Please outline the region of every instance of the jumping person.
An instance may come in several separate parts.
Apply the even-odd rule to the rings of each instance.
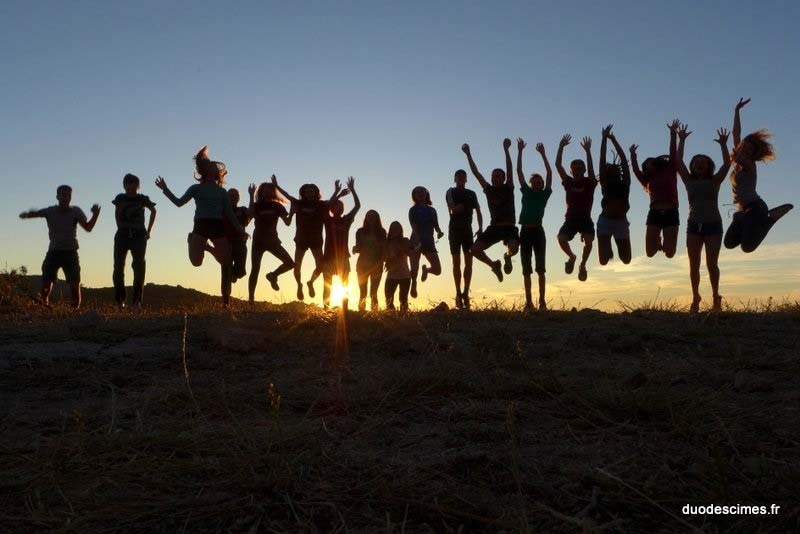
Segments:
[[[566,172],[562,164],[564,148],[571,142],[571,135],[565,134],[560,141],[555,164],[565,190],[567,209],[565,215],[565,221],[558,232],[558,239],[560,247],[568,256],[568,260],[565,264],[565,273],[572,274],[577,256],[572,252],[569,242],[579,233],[583,242],[583,250],[578,277],[580,281],[586,281],[588,276],[586,262],[590,256],[595,235],[594,223],[591,217],[594,194],[597,185],[591,153],[591,138],[585,136],[581,143],[586,155],[586,163],[579,159],[573,160],[570,164],[571,175]]]
[[[756,192],[757,178],[757,162],[769,162],[775,158],[774,148],[770,141],[772,135],[765,129],[758,130],[741,139],[741,128],[740,111],[751,99],[740,99],[735,108],[733,131],[733,170],[730,176],[734,200],[739,210],[734,214],[733,219],[725,234],[724,241],[726,248],[732,249],[740,246],[744,253],[753,252],[761,243],[775,223],[793,208],[793,204],[785,204],[769,209],[767,205]]]
[[[408,299],[411,282],[411,272],[409,265],[410,242],[408,238],[404,237],[401,222],[393,221],[389,226],[386,243],[385,256],[386,279],[384,287],[386,310],[395,310],[394,299],[395,292],[399,289],[400,312],[408,312]]]
[[[462,168],[455,172],[454,178],[455,186],[447,190],[446,201],[450,216],[448,228],[448,237],[452,259],[453,271],[453,277],[456,289],[455,303],[457,308],[470,308],[470,299],[469,292],[471,283],[473,260],[471,249],[474,244],[472,226],[473,210],[477,216],[478,228],[477,236],[483,232],[483,219],[477,197],[474,191],[466,189],[467,173]],[[462,285],[461,257],[462,251],[464,256],[463,279],[463,290]]]
[[[325,240],[323,258],[323,267],[321,273],[315,270],[307,285],[311,288],[320,273],[323,277],[323,307],[328,309],[333,277],[337,275],[343,287],[347,288],[349,282],[350,266],[350,255],[348,243],[350,229],[360,208],[360,200],[355,190],[353,177],[348,177],[347,182],[347,188],[342,190],[337,179],[336,184],[337,195],[329,204],[330,209],[324,220],[325,234]],[[344,205],[340,199],[348,194],[353,194],[354,206],[348,214],[344,215]],[[342,309],[348,309],[348,300],[346,295],[342,302]]]
[[[503,272],[510,275],[513,267],[510,259],[519,251],[519,233],[516,224],[512,170],[512,164],[509,150],[511,145],[511,140],[505,137],[503,144],[506,166],[506,170],[497,168],[492,171],[491,178],[491,184],[487,182],[478,169],[473,159],[469,145],[464,143],[461,150],[466,154],[471,171],[482,187],[487,199],[490,215],[490,225],[478,237],[471,250],[473,256],[490,267],[493,272],[501,283],[503,279]],[[504,255],[504,261],[492,261],[484,251],[501,240],[507,249]]]
[[[678,205],[677,182],[677,132],[681,122],[676,118],[667,125],[670,133],[670,143],[669,154],[645,159],[640,170],[638,163],[637,154],[638,146],[634,144],[630,148],[632,166],[635,175],[650,197],[650,205],[646,222],[646,253],[648,257],[653,257],[659,251],[663,251],[666,258],[672,258],[676,252],[678,232],[680,223]]]
[[[612,132],[613,125],[608,125],[602,132],[602,138],[600,152],[600,168],[599,179],[602,195],[601,206],[602,210],[597,221],[597,236],[599,264],[606,265],[614,256],[611,239],[614,238],[619,258],[624,264],[629,264],[632,256],[630,239],[629,222],[627,218],[627,213],[630,208],[629,198],[631,179],[627,156]],[[613,143],[616,154],[615,161],[607,164],[607,143],[608,139]]]
[[[371,311],[378,311],[378,292],[383,274],[384,256],[387,234],[382,225],[379,213],[374,210],[369,210],[365,215],[362,227],[357,230],[355,236],[356,242],[352,252],[358,255],[356,267],[359,289],[359,310],[363,312],[366,308],[367,295],[371,296]]]
[[[79,207],[70,205],[73,190],[67,185],[60,185],[56,192],[57,205],[38,210],[30,210],[19,215],[20,219],[45,218],[48,226],[49,236],[49,247],[42,265],[42,283],[40,296],[42,304],[49,307],[49,297],[59,269],[63,270],[68,287],[73,308],[78,309],[81,303],[80,266],[78,253],[77,226],[79,225],[87,232],[91,232],[99,218],[100,206],[95,203],[91,208],[92,217],[88,219]]]
[[[527,184],[525,180],[525,176],[522,166],[522,154],[526,144],[523,139],[517,138],[518,151],[517,166],[517,175],[521,191],[522,205],[519,221],[521,229],[520,234],[520,249],[523,272],[525,295],[525,310],[533,310],[531,275],[534,271],[531,258],[535,255],[535,271],[538,276],[539,298],[539,310],[546,310],[545,291],[545,269],[546,236],[542,225],[542,221],[547,203],[552,193],[552,171],[542,143],[536,144],[536,149],[542,157],[546,173],[546,180],[538,173],[532,173]]]
[[[124,308],[126,303],[126,291],[124,277],[124,271],[126,258],[129,250],[132,256],[133,284],[133,298],[132,305],[135,310],[141,310],[146,267],[145,255],[147,244],[153,228],[156,216],[155,204],[146,196],[139,193],[140,185],[140,179],[132,174],[126,174],[123,178],[123,185],[124,193],[118,194],[112,202],[115,206],[115,216],[117,227],[114,239],[113,266],[113,281],[115,293],[115,300],[120,308]],[[146,229],[144,211],[146,207],[149,211],[149,220]]]
[[[245,237],[245,231],[236,218],[226,191],[222,186],[227,172],[224,163],[210,160],[207,146],[203,146],[194,158],[198,183],[191,185],[179,199],[172,193],[163,177],[159,176],[155,183],[172,203],[180,208],[194,198],[195,206],[194,224],[192,232],[188,234],[188,250],[190,262],[197,267],[203,264],[205,252],[209,252],[223,268],[221,291],[224,305],[230,305],[231,281],[231,247],[226,237],[224,219],[228,221],[238,234]],[[213,246],[207,245],[210,240]]]
[[[722,167],[715,173],[714,161],[706,154],[697,154],[692,158],[688,170],[685,165],[683,159],[686,138],[691,134],[684,123],[678,131],[679,142],[677,160],[678,172],[686,188],[689,202],[689,213],[687,225],[686,243],[690,266],[690,279],[693,297],[690,312],[698,312],[701,299],[699,291],[701,254],[705,246],[706,264],[713,293],[713,311],[720,311],[722,298],[719,294],[719,284],[720,274],[718,259],[722,241],[722,220],[718,205],[718,194],[730,168],[730,157],[727,146],[728,132],[723,128],[718,129],[716,142],[720,145],[722,153]]]
[[[256,190],[255,184],[250,184],[248,191],[250,199],[248,210],[248,214],[254,221],[254,231],[251,246],[251,270],[248,282],[249,302],[253,303],[259,275],[263,253],[268,252],[281,261],[281,265],[273,271],[266,274],[266,278],[273,290],[279,291],[278,276],[294,269],[294,262],[291,256],[282,245],[277,233],[277,226],[278,220],[282,220],[286,226],[290,225],[292,216],[287,211],[284,205],[285,201],[282,197],[273,183],[261,183]]]
[[[315,260],[314,279],[323,271],[323,248],[324,242],[323,233],[324,221],[330,209],[330,202],[338,198],[341,188],[339,182],[330,200],[323,202],[318,185],[308,183],[300,187],[298,198],[292,196],[278,185],[277,178],[273,174],[272,183],[281,194],[291,202],[291,214],[296,215],[295,253],[294,262],[294,275],[297,286],[297,299],[302,301],[304,297],[303,285],[301,279],[302,264],[306,251],[310,250]],[[309,295],[312,298],[316,297],[312,279],[307,284]]]
[[[247,255],[247,234],[242,235],[238,233],[235,228],[231,226],[227,220],[223,219],[225,226],[226,237],[230,243],[232,260],[231,275],[231,280],[233,284],[238,280],[245,277],[247,273],[246,265]],[[236,219],[241,227],[246,229],[251,220],[247,207],[239,206],[240,196],[238,189],[232,188],[227,191],[230,203]]]
[[[408,215],[412,230],[410,239],[412,250],[410,254],[411,272],[411,280],[410,294],[412,298],[417,298],[417,276],[421,257],[423,254],[430,265],[422,265],[421,281],[425,282],[429,274],[438,276],[441,272],[441,262],[435,245],[434,236],[435,231],[438,239],[444,235],[439,226],[437,211],[433,208],[429,192],[425,187],[417,186],[412,191],[411,197],[414,204],[409,210]]]

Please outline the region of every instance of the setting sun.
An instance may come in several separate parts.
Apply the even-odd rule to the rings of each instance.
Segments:
[[[330,296],[330,306],[335,307],[342,305],[343,300],[349,299],[349,287],[343,285],[339,276],[334,276],[332,280]]]

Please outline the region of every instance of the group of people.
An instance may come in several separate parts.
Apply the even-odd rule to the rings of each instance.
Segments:
[[[651,199],[646,221],[645,248],[648,258],[662,252],[668,259],[676,254],[680,221],[677,182],[679,175],[688,194],[689,206],[686,235],[692,293],[691,312],[700,310],[699,282],[703,248],[713,294],[713,310],[721,309],[718,258],[721,245],[752,253],[777,221],[793,207],[789,203],[770,209],[757,193],[757,163],[775,159],[769,132],[759,129],[742,138],[740,111],[751,100],[742,98],[735,107],[733,127],[733,153],[728,153],[728,130],[718,128],[716,141],[722,151],[720,168],[706,154],[696,154],[685,166],[684,149],[691,131],[677,119],[668,124],[670,152],[638,162],[637,144],[629,147],[630,163],[610,124],[601,130],[599,174],[594,169],[590,136],[580,142],[586,158],[571,160],[568,173],[562,163],[571,135],[562,136],[554,163],[566,195],[566,216],[556,238],[566,257],[565,272],[572,275],[579,257],[569,245],[578,234],[583,244],[578,265],[578,280],[588,280],[587,263],[597,236],[599,264],[605,265],[616,256],[625,264],[632,260],[629,225],[631,170]],[[335,276],[345,288],[351,276],[349,234],[361,205],[352,176],[343,185],[337,180],[330,198],[324,200],[317,184],[302,184],[296,198],[282,188],[274,174],[269,182],[248,186],[249,204],[241,207],[239,190],[223,188],[227,171],[223,163],[211,160],[206,146],[195,155],[195,182],[178,198],[160,175],[154,184],[178,207],[195,200],[194,226],[188,237],[188,256],[194,267],[202,265],[206,251],[220,264],[222,302],[229,304],[232,284],[247,275],[248,225],[255,223],[250,246],[249,301],[253,302],[265,251],[281,262],[265,276],[272,289],[279,290],[279,276],[293,270],[298,300],[315,296],[315,281],[323,276],[322,304],[327,308]],[[446,193],[449,221],[448,231],[457,308],[469,308],[473,257],[488,266],[500,282],[513,270],[512,256],[521,255],[526,309],[534,309],[531,274],[538,273],[538,309],[545,309],[546,235],[541,222],[552,191],[552,171],[543,143],[535,145],[545,170],[526,177],[522,164],[525,140],[517,139],[516,172],[522,200],[519,220],[516,215],[510,139],[504,139],[505,169],[495,167],[488,182],[476,165],[469,144],[461,145],[471,171],[486,196],[490,219],[486,229],[477,193],[467,188],[467,172],[456,170],[453,185]],[[408,297],[417,298],[419,283],[443,272],[435,241],[443,235],[428,189],[419,185],[412,190],[408,238],[399,220],[384,228],[377,210],[368,210],[355,236],[356,271],[359,289],[359,309],[378,309],[378,289],[384,276],[385,308],[394,310],[397,293],[400,310],[408,310]],[[126,306],[124,265],[130,251],[134,275],[132,306],[140,308],[145,276],[145,251],[156,217],[155,203],[140,193],[140,179],[129,173],[123,179],[123,192],[114,199],[116,223],[113,278],[117,303]],[[97,221],[101,207],[94,205],[89,219],[79,207],[70,206],[72,188],[63,184],[57,190],[57,205],[20,214],[21,218],[45,217],[48,223],[50,246],[42,266],[41,300],[46,305],[59,268],[63,270],[75,307],[80,306],[80,269],[76,231],[78,224],[90,233]],[[724,235],[717,195],[729,171],[733,197],[738,209]],[[295,218],[294,257],[283,246],[276,230],[280,220],[288,227]],[[315,268],[309,280],[302,282],[301,267],[307,251],[312,253]],[[601,211],[595,228],[592,211],[597,184],[601,188]],[[492,260],[486,251],[501,241],[506,248],[502,260]],[[346,213],[342,198],[352,195],[353,207]],[[609,140],[616,155],[609,161],[607,151]],[[150,212],[145,226],[145,210]]]

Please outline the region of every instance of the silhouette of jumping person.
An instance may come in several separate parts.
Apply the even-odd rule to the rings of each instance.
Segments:
[[[477,196],[474,191],[466,188],[467,174],[462,168],[455,172],[454,177],[455,186],[447,190],[446,201],[450,216],[448,228],[448,236],[453,268],[453,277],[456,289],[455,303],[457,308],[463,308],[470,309],[470,289],[472,276],[473,260],[471,249],[474,244],[472,226],[473,211],[477,217],[478,227],[477,236],[483,232],[483,219]],[[462,283],[461,257],[462,252],[464,257],[463,278],[463,290]]]
[[[227,220],[223,219],[225,226],[225,234],[230,244],[232,261],[231,272],[231,282],[234,283],[248,274],[246,268],[247,252],[247,234],[239,234],[236,230]],[[232,188],[227,191],[229,200],[236,219],[242,228],[246,228],[249,224],[251,220],[247,207],[239,206],[240,194],[237,188]]]
[[[627,213],[630,208],[629,197],[631,181],[630,171],[627,158],[623,149],[612,132],[613,125],[609,125],[602,130],[602,137],[600,151],[600,164],[599,181],[602,193],[601,206],[602,211],[597,220],[597,238],[599,263],[604,266],[614,257],[612,242],[613,237],[620,260],[625,264],[629,264],[632,256],[630,239],[629,222],[627,218]],[[607,141],[612,140],[616,154],[615,160],[611,163],[607,162]]]
[[[429,274],[438,276],[441,272],[441,262],[435,245],[434,232],[439,239],[444,235],[439,226],[437,211],[433,208],[429,192],[425,187],[417,186],[412,191],[411,197],[414,204],[409,210],[408,215],[412,230],[410,240],[412,248],[410,255],[411,271],[411,281],[410,294],[412,298],[417,298],[417,278],[421,256],[424,255],[430,265],[422,265],[421,281],[425,282]]]

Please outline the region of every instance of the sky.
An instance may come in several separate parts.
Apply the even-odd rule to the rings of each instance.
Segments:
[[[73,203],[87,211],[94,202],[104,208],[91,235],[79,230],[83,284],[91,287],[111,286],[114,222],[112,200],[122,190],[121,179],[128,171],[143,178],[142,192],[158,203],[158,219],[148,247],[148,282],[194,287],[218,295],[218,268],[209,257],[200,269],[189,264],[185,242],[192,225],[193,206],[174,207],[152,183],[161,174],[177,194],[193,183],[193,155],[202,144],[229,167],[228,185],[241,190],[276,173],[283,187],[295,193],[302,183],[316,182],[327,198],[336,179],[354,175],[362,203],[359,225],[367,209],[377,209],[386,225],[399,219],[406,227],[412,187],[428,186],[444,230],[448,216],[444,199],[456,168],[468,168],[460,144],[469,142],[479,168],[488,176],[492,168],[503,166],[502,138],[523,136],[529,144],[524,164],[527,173],[543,170],[533,145],[543,141],[553,161],[560,135],[593,136],[597,163],[601,127],[611,122],[622,146],[638,143],[640,158],[668,152],[667,122],[676,116],[691,126],[686,154],[707,153],[719,164],[719,149],[713,141],[716,127],[731,127],[733,108],[740,96],[753,98],[743,112],[743,131],[766,127],[773,131],[778,160],[760,167],[758,191],[769,205],[800,200],[797,90],[800,80],[800,38],[795,28],[800,11],[798,2],[503,2],[184,2],[5,2],[0,3],[4,30],[0,35],[0,63],[6,76],[0,92],[0,156],[4,164],[0,202],[0,267],[26,266],[37,275],[48,243],[45,221],[18,219],[20,211],[55,204],[55,188],[64,182],[73,186]],[[564,193],[556,181],[543,223],[547,236],[548,298],[553,306],[590,306],[618,310],[621,302],[688,301],[691,295],[685,250],[686,194],[680,183],[681,225],[678,256],[644,258],[644,225],[648,203],[646,193],[634,183],[629,216],[634,260],[627,267],[616,261],[602,268],[593,252],[587,283],[565,274],[556,235],[565,215]],[[721,292],[731,303],[769,297],[800,299],[798,210],[792,212],[773,229],[766,242],[754,254],[723,250]],[[486,266],[475,264],[473,302],[519,303],[523,294],[520,262],[515,258],[515,272],[500,285]],[[454,297],[451,263],[446,237],[437,243],[445,272],[420,286],[419,307]],[[283,302],[294,300],[294,279],[285,274],[277,294],[261,279],[256,299]],[[733,211],[729,183],[720,192],[720,207],[726,227]],[[281,227],[280,235],[291,254],[294,228]],[[567,147],[566,160],[581,156],[577,141]],[[485,199],[471,175],[467,186],[476,190],[487,215]],[[246,281],[235,285],[233,295],[246,298]],[[710,303],[710,289],[704,271],[700,288]],[[266,255],[262,269],[272,270],[277,262]],[[488,251],[494,259],[502,256],[501,244]],[[304,265],[305,279],[312,269],[310,255]],[[599,189],[593,215],[599,214]]]

